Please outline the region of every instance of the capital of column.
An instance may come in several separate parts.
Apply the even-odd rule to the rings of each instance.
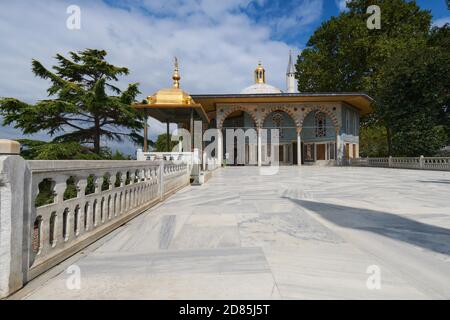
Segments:
[[[302,132],[302,127],[296,127],[296,133],[299,134]]]
[[[336,130],[336,134],[339,135],[340,134],[341,128],[340,127],[336,127],[335,130]]]

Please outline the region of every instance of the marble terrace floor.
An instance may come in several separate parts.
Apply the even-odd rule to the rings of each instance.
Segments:
[[[256,167],[228,167],[217,171],[207,184],[199,187],[192,186],[181,190],[162,204],[141,215],[59,266],[31,282],[13,298],[20,299],[450,299],[450,172],[437,172],[374,168],[282,167],[277,175],[262,176]],[[65,271],[73,263],[81,270],[81,288],[70,290],[66,285],[70,275]],[[368,269],[380,271],[380,289],[367,289]]]

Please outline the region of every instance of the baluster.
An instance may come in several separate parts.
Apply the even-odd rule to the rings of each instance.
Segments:
[[[66,189],[67,185],[66,180],[67,182],[67,177],[63,175],[58,175],[52,179],[53,183],[52,188],[53,186],[53,191],[55,194],[55,199],[54,203],[57,204],[62,203],[64,200],[64,193]]]

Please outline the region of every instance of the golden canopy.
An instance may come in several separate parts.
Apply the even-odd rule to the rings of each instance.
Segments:
[[[180,78],[179,72],[178,61],[175,56],[174,65],[174,72],[172,77],[173,81],[173,88],[165,88],[158,91],[154,94],[152,96],[148,96],[147,100],[149,105],[176,105],[180,106],[187,105],[187,106],[195,104],[194,100],[192,98],[189,94],[184,91],[180,89]]]
[[[196,103],[191,96],[180,88],[180,78],[178,61],[175,56],[174,63],[174,72],[172,76],[173,82],[173,88],[165,88],[158,91],[152,95],[147,97],[147,102],[142,104],[134,104],[133,107],[137,109],[145,109],[146,114],[162,122],[172,121],[173,123],[189,121],[190,119],[190,112],[191,110],[201,118],[204,122],[209,122],[209,118],[204,111],[201,105]]]

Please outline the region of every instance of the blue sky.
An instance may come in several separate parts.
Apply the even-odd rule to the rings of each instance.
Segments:
[[[119,86],[125,88],[129,82],[140,82],[141,99],[161,88],[171,85],[172,60],[175,55],[179,58],[182,78],[181,87],[191,93],[236,93],[253,82],[252,73],[259,59],[266,68],[268,82],[284,90],[285,84],[285,74],[289,50],[299,53],[314,30],[324,21],[344,10],[344,0],[152,0],[16,0],[0,2],[0,67],[2,74],[0,81],[0,96],[15,97],[31,103],[46,98],[47,81],[34,78],[30,69],[31,59],[37,59],[47,66],[53,65],[54,54],[87,48],[100,48],[109,51],[108,60],[114,64],[130,67],[131,75],[120,79]],[[444,0],[418,0],[418,4],[423,8],[431,10],[436,24],[450,23],[450,12],[447,8]],[[81,30],[70,30],[66,27],[67,7],[74,4],[81,8]],[[0,127],[0,138],[14,139],[21,136],[19,131],[9,127]],[[164,125],[151,120],[150,133],[153,138],[164,131]],[[135,148],[131,143],[121,144],[114,143],[110,146],[133,153]],[[48,139],[44,132],[27,138]]]

